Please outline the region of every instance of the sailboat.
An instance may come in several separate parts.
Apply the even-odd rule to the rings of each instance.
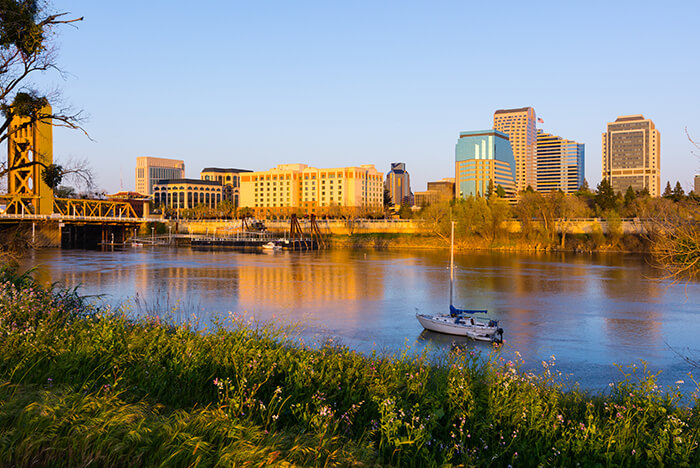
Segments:
[[[488,310],[457,309],[453,304],[454,260],[454,220],[451,226],[451,246],[450,269],[450,314],[423,314],[417,313],[416,317],[423,327],[427,330],[441,333],[468,337],[475,340],[501,343],[503,340],[503,329],[498,326],[498,320],[479,318],[475,318],[474,314],[486,314]]]

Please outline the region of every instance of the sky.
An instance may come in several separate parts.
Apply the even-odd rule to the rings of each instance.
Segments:
[[[61,90],[61,105],[83,111],[88,118],[83,126],[90,136],[57,127],[54,132],[54,156],[56,160],[87,159],[95,172],[98,186],[106,191],[133,190],[136,156],[155,156],[185,160],[187,177],[198,178],[200,169],[211,166],[266,170],[283,163],[304,163],[318,168],[373,164],[385,174],[393,162],[405,162],[414,192],[426,190],[426,182],[454,176],[454,147],[460,131],[492,129],[494,110],[532,106],[543,121],[540,129],[586,144],[586,177],[593,188],[601,180],[601,134],[618,115],[642,114],[653,120],[661,135],[661,181],[680,181],[687,192],[700,170],[700,160],[684,129],[700,141],[700,2],[592,1],[303,1],[130,1],[112,2],[53,0],[52,9],[85,17],[76,27],[64,26],[57,35],[59,73],[50,73],[35,80],[42,87]]]

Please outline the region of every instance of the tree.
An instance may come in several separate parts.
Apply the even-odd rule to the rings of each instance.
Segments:
[[[490,199],[494,196],[495,192],[495,189],[493,179],[489,179],[489,181],[486,192],[485,193],[485,198]]]
[[[383,205],[385,209],[389,208],[392,204],[391,195],[389,189],[386,187],[384,187],[383,194]]]
[[[630,184],[627,189],[624,196],[624,203],[626,208],[629,207],[636,198],[636,193]]]
[[[684,196],[685,198],[685,193],[679,181],[677,181],[675,186],[672,192],[672,199],[677,202],[683,200]]]
[[[617,197],[609,180],[605,178],[603,178],[596,188],[595,201],[601,212],[607,210],[612,210],[616,209],[617,201]]]
[[[578,192],[583,193],[592,193],[590,189],[589,184],[586,178],[584,178],[583,181],[582,185],[579,187]]]
[[[496,194],[501,198],[505,198],[506,196],[506,192],[504,188],[499,184],[498,184],[496,188]]]
[[[667,184],[664,191],[662,195],[663,198],[672,198],[673,194],[672,189],[670,183],[670,181],[667,181]]]
[[[32,87],[32,77],[39,73],[58,69],[56,62],[56,48],[54,42],[54,34],[57,26],[74,23],[84,18],[65,19],[67,13],[59,13],[51,14],[46,11],[45,4],[36,0],[0,0],[0,114],[0,145],[14,134],[38,122],[46,122],[52,125],[82,130],[80,124],[82,120],[80,112],[74,113],[67,109],[47,112],[50,96]],[[8,160],[0,164],[0,178],[13,170],[37,164],[44,166],[50,176],[44,175],[44,181],[52,188],[57,188],[66,173],[75,173],[81,170],[79,166],[71,167],[54,164],[47,166],[38,161],[9,168]],[[12,129],[10,125],[14,118],[24,118],[23,123]]]

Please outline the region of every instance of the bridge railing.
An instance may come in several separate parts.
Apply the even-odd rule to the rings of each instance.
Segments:
[[[89,218],[139,218],[130,204],[126,202],[103,200],[75,199],[65,199],[55,198],[53,208],[54,213],[66,216],[79,216]]]

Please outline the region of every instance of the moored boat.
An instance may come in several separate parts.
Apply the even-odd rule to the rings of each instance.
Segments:
[[[476,318],[472,314],[482,313],[486,314],[488,310],[480,310],[458,309],[453,306],[454,259],[454,222],[452,222],[451,247],[450,270],[450,314],[423,314],[417,313],[416,317],[423,327],[427,330],[441,333],[468,337],[475,340],[501,343],[503,340],[503,329],[499,327],[497,320]]]

